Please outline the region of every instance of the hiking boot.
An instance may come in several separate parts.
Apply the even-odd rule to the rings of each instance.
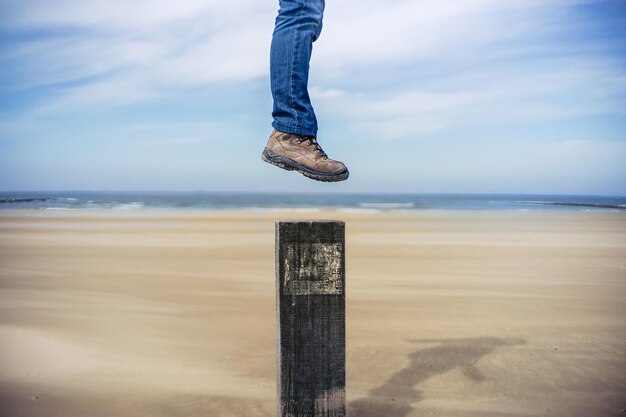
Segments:
[[[349,171],[343,163],[329,158],[319,145],[315,137],[290,134],[282,132],[274,129],[262,154],[262,160],[286,170],[295,170],[307,177],[315,180],[327,182],[334,182],[346,180],[349,175]]]

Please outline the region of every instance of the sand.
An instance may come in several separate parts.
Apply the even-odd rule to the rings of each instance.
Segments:
[[[331,218],[347,221],[347,389],[349,417],[470,416],[480,417],[507,416],[585,417],[625,415],[626,403],[626,212],[468,212],[464,211],[382,212],[170,212],[166,211],[108,212],[0,211],[0,413],[1,417],[198,416],[274,416],[276,396],[276,326],[274,280],[274,220],[292,218]]]

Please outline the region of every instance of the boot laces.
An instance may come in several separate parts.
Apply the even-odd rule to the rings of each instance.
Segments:
[[[315,137],[309,136],[302,136],[297,139],[297,142],[300,143],[307,141],[307,145],[309,146],[313,145],[313,151],[317,151],[320,155],[322,157],[326,159],[328,159],[327,155],[323,150],[317,141]]]

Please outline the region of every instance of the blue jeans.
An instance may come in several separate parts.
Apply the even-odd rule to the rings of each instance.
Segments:
[[[273,119],[272,126],[278,130],[287,133],[308,136],[317,136],[317,121],[307,90],[309,67],[312,49],[312,44],[320,35],[322,27],[323,13],[325,4],[323,0],[279,0],[280,7],[276,21],[272,39],[270,55],[270,71],[271,89],[274,102],[272,115]]]

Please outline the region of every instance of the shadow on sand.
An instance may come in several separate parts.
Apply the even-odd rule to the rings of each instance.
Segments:
[[[409,355],[410,362],[409,366],[394,374],[390,379],[380,386],[370,391],[367,397],[358,399],[348,404],[348,415],[352,417],[407,417],[413,409],[411,404],[422,400],[421,392],[414,387],[434,376],[442,374],[457,368],[468,378],[473,381],[482,382],[485,378],[474,364],[481,358],[489,354],[498,346],[511,346],[520,345],[525,343],[524,339],[512,338],[506,339],[490,337],[446,339],[409,340],[416,343],[437,343],[438,346],[417,350]]]

